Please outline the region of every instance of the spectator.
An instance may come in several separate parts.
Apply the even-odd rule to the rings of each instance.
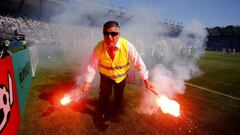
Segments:
[[[122,108],[121,104],[123,99],[123,95],[125,84],[126,84],[127,74],[130,67],[129,62],[132,62],[136,70],[137,70],[147,89],[153,89],[152,85],[148,82],[148,72],[144,63],[140,56],[133,45],[127,40],[121,37],[120,36],[120,28],[118,23],[114,21],[109,21],[104,24],[103,29],[104,40],[100,41],[95,48],[91,56],[90,63],[87,68],[87,72],[85,76],[86,78],[85,82],[81,89],[81,91],[85,92],[89,90],[90,84],[93,80],[97,69],[99,70],[100,74],[100,84],[99,107],[99,119],[100,125],[103,124],[107,117],[107,113],[109,101],[110,96],[112,92],[112,87],[114,88],[115,102],[115,110],[114,114],[115,118],[118,118],[119,112]]]

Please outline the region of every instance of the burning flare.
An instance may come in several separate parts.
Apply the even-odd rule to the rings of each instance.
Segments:
[[[160,107],[163,113],[167,113],[172,115],[176,117],[180,116],[180,107],[179,103],[174,100],[169,99],[167,96],[163,95],[159,96],[158,97],[156,100],[157,103]]]
[[[76,91],[69,93],[64,95],[64,97],[60,99],[60,104],[62,105],[66,105],[73,101],[77,101],[82,95],[81,94],[83,93]]]
[[[69,104],[72,100],[72,96],[68,95],[69,96],[64,96],[60,101],[61,105],[65,105]]]

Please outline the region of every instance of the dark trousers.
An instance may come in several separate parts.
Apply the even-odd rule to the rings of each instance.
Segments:
[[[117,83],[113,80],[109,78],[102,74],[100,74],[100,90],[99,105],[100,113],[107,113],[108,108],[109,104],[109,100],[112,92],[112,89],[114,89],[114,103],[116,111],[118,111],[120,109],[123,98],[123,94],[126,83],[127,77],[121,82],[119,83]]]

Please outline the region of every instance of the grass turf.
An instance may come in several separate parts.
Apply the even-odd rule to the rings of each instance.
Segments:
[[[57,102],[62,95],[74,87],[74,75],[71,69],[67,64],[53,58],[45,61],[39,66],[35,77],[33,81],[30,93],[24,114],[21,120],[21,126],[19,132],[20,135],[26,135],[39,134],[43,135],[56,134],[66,135],[83,134],[110,134],[114,135],[119,134],[177,134],[197,134],[201,135],[222,134],[239,134],[240,132],[239,126],[240,122],[240,102],[232,99],[204,91],[188,86],[186,89],[185,94],[177,96],[176,100],[181,104],[181,117],[177,118],[164,114],[159,110],[158,112],[151,115],[141,114],[137,113],[136,109],[143,98],[141,86],[133,84],[128,84],[125,89],[124,100],[124,112],[121,117],[121,121],[117,123],[109,121],[107,122],[108,128],[104,130],[99,129],[94,123],[94,118],[96,115],[95,108],[97,103],[98,93],[98,88],[93,88],[89,94],[85,98],[74,104],[64,107],[56,107]],[[238,85],[239,70],[239,54],[233,55],[222,55],[221,53],[213,52],[207,52],[205,56],[199,61],[199,64],[204,73],[201,77],[195,78],[189,82],[219,91],[234,96],[238,96],[239,92]],[[230,81],[228,80],[233,77],[235,81]]]
[[[239,98],[240,98],[240,90],[239,86],[240,82],[240,55],[239,53],[233,54],[224,54],[220,52],[207,52],[203,58],[199,60],[199,66],[203,71],[203,75],[194,79],[190,80],[191,83],[210,89],[223,93]]]

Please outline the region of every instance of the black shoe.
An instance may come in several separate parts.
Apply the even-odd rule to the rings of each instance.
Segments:
[[[118,115],[119,116],[112,117],[110,120],[111,122],[116,123],[120,123],[122,120],[120,116]]]
[[[107,114],[100,114],[100,120],[104,122],[107,121],[108,117],[107,118]]]
[[[114,112],[110,118],[110,121],[116,123],[120,123],[121,120],[120,113],[116,112]]]
[[[107,119],[106,114],[101,114],[103,113],[99,114],[98,114],[96,118],[96,124],[99,125],[103,123],[105,123],[105,122]]]
[[[95,122],[97,129],[101,131],[105,131],[108,127],[109,126],[105,123],[106,119],[106,114],[98,114],[97,118]]]
[[[106,131],[107,127],[108,129],[108,124],[103,123],[101,124],[96,126],[98,130],[102,132]]]

